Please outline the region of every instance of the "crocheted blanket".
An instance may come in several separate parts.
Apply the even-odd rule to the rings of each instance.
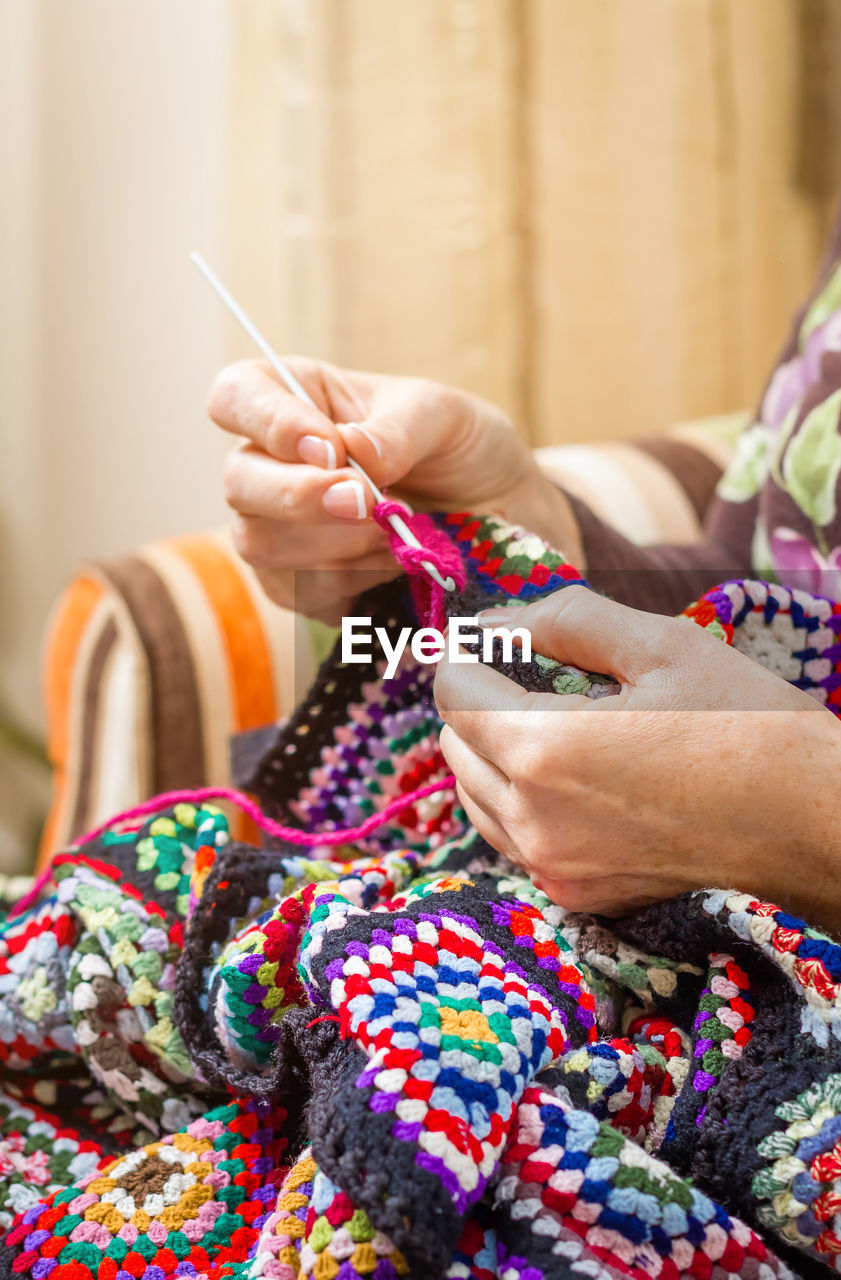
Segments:
[[[395,1276],[535,1280],[566,1277],[785,1277],[834,1270],[841,1253],[841,948],[808,924],[746,894],[710,888],[612,922],[565,913],[504,862],[468,826],[451,792],[430,796],[374,832],[364,845],[310,857],[275,844],[262,849],[231,841],[222,810],[183,803],[130,830],[115,828],[54,858],[51,885],[36,905],[7,919],[0,938],[0,1271],[29,1280],[167,1280],[171,1277],[390,1280]],[[445,774],[431,689],[432,669],[405,658],[392,680],[332,655],[307,700],[255,765],[250,786],[273,811],[319,832],[357,824],[400,795]],[[841,605],[777,586],[741,581],[716,588],[686,612],[838,711]],[[443,525],[463,555],[469,583],[451,610],[465,615],[480,601],[528,600],[581,578],[540,540],[486,518],[449,516]],[[604,678],[543,660],[535,669],[546,688],[604,693]],[[399,585],[373,593],[363,610],[393,628],[406,616],[406,589]]]

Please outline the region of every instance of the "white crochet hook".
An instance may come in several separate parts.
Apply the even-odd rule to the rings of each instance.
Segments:
[[[190,253],[191,260],[263,354],[291,393],[314,408],[318,408],[303,386],[272,348],[245,311],[198,252]],[[403,542],[415,549],[423,549],[415,534],[399,514],[391,514],[387,518],[391,526]],[[444,578],[436,566],[429,560],[422,560],[421,564],[435,583],[448,592],[454,591],[456,584],[451,576]],[[377,503],[383,502],[386,498],[364,469],[354,458],[347,454],[347,462],[367,483]]]

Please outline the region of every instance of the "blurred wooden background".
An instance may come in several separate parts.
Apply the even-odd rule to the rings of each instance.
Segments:
[[[426,374],[476,389],[509,409],[536,443],[653,431],[670,421],[752,403],[819,256],[841,179],[841,3],[837,0],[400,0],[238,0],[232,228],[234,279],[282,345],[357,366]]]

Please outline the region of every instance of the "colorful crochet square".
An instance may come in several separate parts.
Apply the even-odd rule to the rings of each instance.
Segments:
[[[619,1132],[643,1144],[654,1125],[655,1109],[663,1097],[672,1097],[674,1086],[663,1055],[649,1044],[639,1046],[626,1039],[615,1038],[579,1048],[563,1056],[553,1077],[564,1084],[572,1101],[589,1110],[598,1119],[608,1120]]]
[[[502,1252],[501,1277],[562,1276],[570,1264],[591,1257],[624,1275],[655,1280],[676,1280],[687,1275],[701,1280],[730,1275],[766,1280],[793,1275],[753,1230],[615,1129],[584,1111],[568,1109],[552,1095],[531,1087],[520,1102],[497,1189],[497,1206],[503,1211],[497,1224]]]
[[[184,920],[189,904],[188,884],[199,856],[228,842],[226,818],[218,809],[181,805],[172,813],[153,817],[139,833],[108,834],[82,852],[61,854],[52,863],[56,895],[31,911],[6,923],[0,943],[0,959],[14,988],[0,1003],[0,1044],[12,1067],[30,1065],[35,1056],[60,1050],[79,1055],[111,1101],[145,1131],[174,1132],[206,1109],[206,1100],[187,1089],[173,1094],[173,1084],[193,1079],[192,1065],[172,1016],[175,967],[183,948]]]
[[[337,1094],[330,1122],[330,1152],[315,1139],[315,1155],[330,1176],[340,1177],[343,1149],[352,1142],[360,1170],[358,1179],[342,1185],[406,1253],[411,1265],[418,1246],[405,1243],[399,1217],[371,1201],[364,1168],[373,1160],[392,1168],[403,1192],[424,1203],[415,1215],[415,1236],[423,1235],[422,1221],[452,1248],[469,1207],[481,1197],[498,1164],[517,1101],[530,1079],[560,1055],[571,1041],[580,1043],[594,1034],[593,1004],[579,970],[568,962],[552,928],[530,904],[490,897],[491,884],[438,881],[402,910],[363,912],[338,892],[316,891],[301,951],[301,971],[314,1002],[335,1009],[343,1032],[364,1050],[368,1063],[351,1084]]]
[[[255,1280],[264,1276],[276,1280],[298,1280],[301,1274],[301,1250],[317,1167],[308,1148],[290,1168],[283,1181],[274,1207],[264,1224],[255,1250],[249,1260],[237,1274],[243,1280]]]
[[[14,1261],[14,1273],[39,1280],[164,1280],[173,1276],[220,1278],[248,1257],[274,1207],[285,1169],[281,1162],[287,1143],[284,1131],[286,1115],[266,1102],[243,1102],[215,1109],[179,1133],[119,1157],[65,1190],[26,1210],[7,1237],[7,1244],[21,1247]]]
[[[238,1274],[239,1280],[256,1280],[263,1276],[278,1280],[371,1280],[395,1280],[410,1273],[406,1261],[388,1238],[374,1228],[365,1213],[358,1208],[320,1171],[308,1147],[292,1167],[284,1180],[273,1212],[265,1223],[258,1246],[251,1259]]]
[[[685,615],[826,706],[837,715],[841,713],[841,604],[798,590],[754,580],[737,580],[714,588],[686,610]]]
[[[69,959],[79,932],[79,923],[69,909],[49,899],[24,916],[6,925],[0,938],[0,1060],[10,1072],[24,1070],[33,1059],[52,1053],[77,1054],[78,1048],[72,1027],[66,992],[66,978]]]
[[[828,1046],[830,1036],[841,1041],[841,947],[820,930],[810,927],[807,923],[776,906],[754,898],[748,894],[720,891],[704,894],[699,898],[704,912],[714,917],[739,939],[752,942],[785,974],[799,992],[809,993],[800,1010],[800,1027],[822,1047]]]
[[[7,1230],[16,1215],[28,1210],[44,1197],[93,1172],[110,1157],[103,1155],[102,1142],[82,1136],[78,1129],[36,1103],[25,1103],[4,1092],[0,1094],[0,1230]],[[55,1099],[55,1092],[46,1081],[40,1092]]]
[[[494,516],[475,516],[469,513],[458,513],[445,516],[443,523],[463,554],[471,581],[486,593],[514,597],[525,602],[574,583],[586,585],[586,581],[561,553],[553,550],[537,536],[515,527]]]
[[[760,1142],[759,1151],[765,1165],[753,1180],[752,1191],[761,1204],[758,1216],[761,1223],[786,1241],[835,1266],[841,1249],[837,1228],[838,1215],[841,1204],[841,1074],[833,1074],[776,1108],[775,1115],[783,1124]]]

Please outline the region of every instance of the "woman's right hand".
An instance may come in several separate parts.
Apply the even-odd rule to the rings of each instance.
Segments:
[[[836,933],[841,929],[841,834],[837,818],[837,780],[841,766],[841,726],[834,715],[805,692],[685,618],[668,618],[630,608],[576,585],[517,609],[493,608],[480,615],[483,626],[513,626],[530,631],[533,653],[615,677],[619,694],[592,700],[581,695],[531,692],[487,664],[452,664],[444,654],[435,671],[435,703],[444,723],[439,745],[458,782],[458,795],[469,819],[494,849],[518,864],[551,899],[569,909],[615,916],[697,889],[716,886],[757,895]]]
[[[226,462],[225,494],[234,514],[233,536],[239,553],[254,567],[268,596],[278,603],[335,624],[362,590],[399,573],[382,530],[369,517],[375,503],[366,483],[346,464],[349,452],[380,487],[420,509],[453,508],[497,513],[561,546],[569,558],[580,565],[581,551],[576,524],[565,498],[540,472],[529,448],[505,413],[474,395],[422,379],[356,372],[298,356],[286,361],[317,405],[315,409],[290,394],[265,361],[249,360],[227,367],[218,377],[209,395],[208,412],[218,425],[240,438]]]

